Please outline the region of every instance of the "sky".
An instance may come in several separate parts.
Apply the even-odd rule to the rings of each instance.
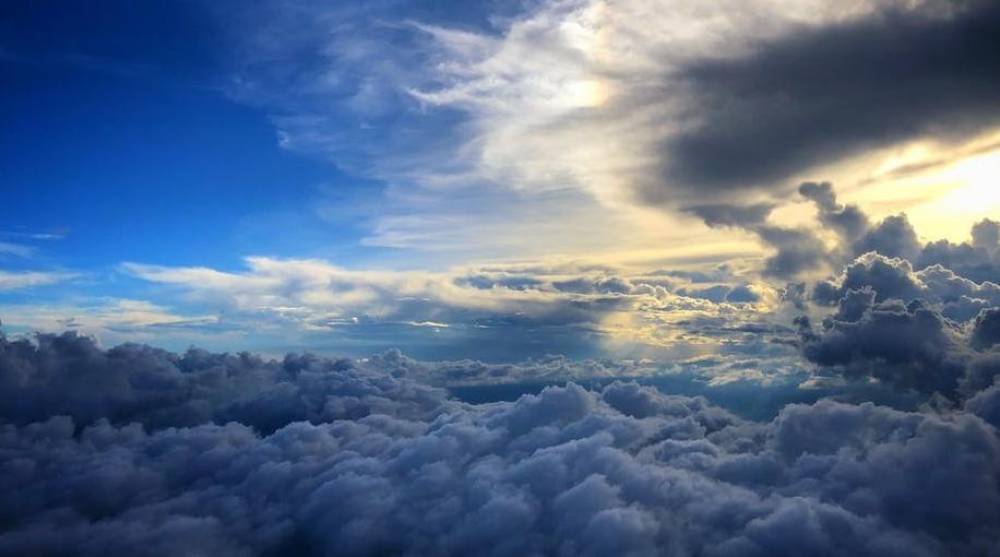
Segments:
[[[5,1],[0,11],[0,484],[17,504],[0,504],[0,554],[341,555],[987,555],[1000,545],[1000,54],[1000,4],[987,0],[650,0],[300,1]]]
[[[292,348],[358,356],[394,347],[428,358],[514,361],[543,355],[653,357],[686,351],[659,323],[643,308],[653,302],[615,289],[560,287],[613,280],[692,293],[704,285],[676,280],[676,273],[716,273],[704,286],[751,288],[761,300],[735,313],[771,312],[785,282],[837,272],[832,265],[767,272],[767,262],[780,238],[713,220],[704,214],[717,206],[770,208],[769,227],[807,229],[825,243],[809,202],[796,193],[801,181],[832,182],[841,203],[855,204],[873,220],[904,212],[920,240],[967,241],[971,224],[999,213],[994,178],[998,163],[992,7],[982,4],[888,2],[726,3],[486,2],[242,3],[174,2],[82,4],[12,3],[3,13],[3,185],[0,316],[8,331],[79,329],[109,345],[134,339],[174,348],[203,346],[280,354]]]

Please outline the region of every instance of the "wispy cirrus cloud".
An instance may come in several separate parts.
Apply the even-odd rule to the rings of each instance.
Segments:
[[[0,270],[0,291],[29,288],[39,286],[49,285],[70,280],[78,276],[76,273],[64,272],[34,271],[6,271]]]
[[[29,258],[34,254],[35,250],[32,246],[9,242],[0,242],[0,255],[8,255],[23,258]]]

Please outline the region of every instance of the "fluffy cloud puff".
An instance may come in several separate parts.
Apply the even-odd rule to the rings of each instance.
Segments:
[[[803,355],[809,360],[823,367],[840,369],[848,378],[873,377],[898,386],[926,392],[952,393],[956,389],[964,371],[964,359],[958,330],[938,313],[916,301],[905,304],[897,300],[875,303],[875,292],[870,289],[849,291],[840,302],[837,313],[824,320],[821,332],[815,334],[808,326],[808,322],[803,320],[802,347]]]
[[[176,356],[139,347],[81,351],[76,361],[11,357],[9,345],[4,359],[20,362],[20,377],[40,372],[62,379],[39,385],[31,424],[7,414],[0,430],[0,485],[6,494],[0,509],[0,554],[265,555],[269,554],[680,555],[983,555],[1000,543],[1000,439],[995,428],[975,415],[990,416],[985,393],[970,410],[941,415],[902,412],[869,404],[851,405],[830,401],[786,407],[771,423],[745,422],[699,398],[672,396],[631,383],[616,383],[594,392],[571,384],[507,403],[467,405],[448,400],[443,392],[399,378],[319,359],[262,366],[251,358],[204,354]],[[99,401],[128,367],[141,363],[121,350],[180,365],[177,374],[199,376],[216,367],[215,381],[255,402],[255,410],[225,422],[181,411],[159,415],[157,424],[141,424],[156,402],[128,417],[115,413],[121,400],[78,408],[56,396],[71,393],[62,381],[81,373],[72,397]],[[287,416],[262,429],[250,419],[273,408],[281,415],[288,404],[273,392],[315,373],[306,395],[323,401],[323,410],[305,419]],[[203,389],[203,380],[192,380],[188,393]],[[83,373],[80,361],[90,362],[92,373]]]
[[[0,338],[0,418],[4,423],[23,424],[56,415],[70,416],[81,427],[102,418],[116,424],[136,422],[151,430],[216,421],[220,423],[235,420],[266,433],[296,421],[324,421],[359,418],[374,413],[410,419],[428,419],[443,408],[441,392],[402,378],[380,377],[360,371],[352,361],[320,358],[310,355],[289,354],[283,361],[265,360],[249,354],[218,354],[192,348],[181,355],[139,344],[125,344],[103,351],[91,339],[72,333],[36,335],[35,341]]]
[[[813,291],[813,301],[834,305],[836,311],[824,318],[818,331],[813,329],[808,318],[800,317],[800,347],[805,358],[825,369],[834,369],[852,378],[871,377],[906,389],[953,394],[958,390],[970,393],[985,388],[1000,371],[1000,362],[992,349],[1000,338],[998,323],[998,286],[990,282],[978,284],[936,264],[915,273],[909,261],[868,252],[851,263],[836,281],[820,282]]]

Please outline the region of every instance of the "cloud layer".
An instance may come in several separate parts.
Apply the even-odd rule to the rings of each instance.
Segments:
[[[745,422],[699,398],[672,396],[632,383],[615,383],[595,392],[571,384],[503,403],[467,406],[396,373],[363,369],[344,361],[289,356],[283,363],[200,352],[177,355],[134,345],[102,351],[73,334],[29,342],[4,341],[0,360],[5,392],[25,395],[25,406],[4,405],[0,435],[5,499],[0,514],[0,555],[136,553],[166,555],[211,551],[215,555],[298,553],[352,555],[401,554],[786,555],[981,555],[1000,543],[1000,439],[995,428],[996,388],[984,390],[963,409],[939,415],[825,401],[810,405],[790,405],[768,423]]]

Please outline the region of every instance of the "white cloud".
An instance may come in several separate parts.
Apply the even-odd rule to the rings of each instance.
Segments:
[[[22,258],[26,258],[31,257],[34,252],[34,248],[25,245],[7,242],[0,242],[0,255],[10,255]]]
[[[674,357],[682,359],[720,353],[727,343],[757,343],[760,337],[790,334],[774,323],[785,319],[777,292],[763,283],[746,287],[742,278],[730,277],[731,285],[716,281],[711,296],[700,292],[713,285],[691,285],[687,278],[645,273],[579,261],[560,264],[530,263],[455,267],[444,271],[381,271],[345,269],[321,260],[287,260],[250,256],[245,272],[223,272],[206,268],[164,267],[131,263],[123,265],[121,270],[147,282],[170,286],[169,300],[211,309],[224,325],[242,331],[270,329],[292,337],[322,332],[351,335],[352,328],[407,327],[429,334],[446,331],[453,343],[469,335],[508,335],[514,351],[533,345],[557,352],[569,339],[632,357]],[[742,285],[731,301],[725,301],[735,285]],[[526,356],[515,352],[508,356],[516,360]]]
[[[72,279],[77,275],[72,273],[60,272],[49,272],[27,271],[16,272],[12,271],[4,271],[0,270],[0,291],[27,288],[52,284]]]

